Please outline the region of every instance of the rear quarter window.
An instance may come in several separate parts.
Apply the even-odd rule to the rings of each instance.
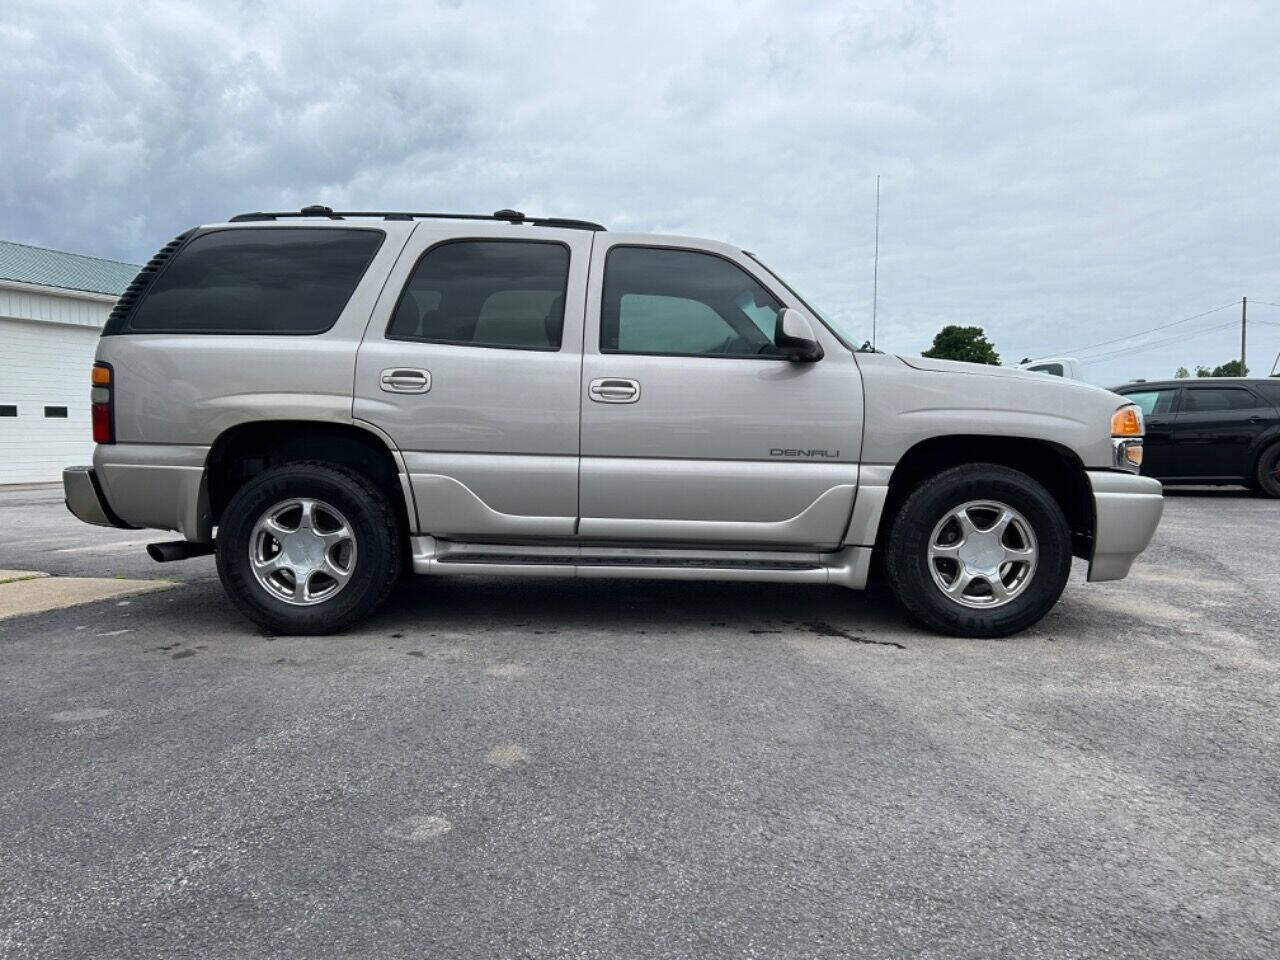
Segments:
[[[385,237],[383,231],[371,229],[303,228],[241,228],[218,230],[193,238],[165,267],[131,315],[121,333],[177,333],[303,335],[321,333],[333,327]]]
[[[1280,375],[1269,382],[1264,382],[1255,385],[1259,393],[1276,407],[1280,409]]]

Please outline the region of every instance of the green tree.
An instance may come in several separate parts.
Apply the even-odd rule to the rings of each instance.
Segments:
[[[994,365],[1000,365],[1000,358],[993,345],[986,337],[982,328],[974,326],[964,327],[956,325],[947,325],[935,336],[932,347],[921,354],[925,357]]]
[[[1242,367],[1240,360],[1232,360],[1215,367],[1211,375],[1214,377],[1240,377],[1247,376],[1248,372],[1247,367]]]
[[[1196,372],[1196,377],[1240,377],[1248,375],[1248,367],[1242,368],[1240,360],[1231,360],[1211,369],[1205,366],[1197,365]]]
[[[1182,379],[1189,378],[1190,374],[1188,370],[1185,366],[1180,366],[1175,373],[1175,379]]]

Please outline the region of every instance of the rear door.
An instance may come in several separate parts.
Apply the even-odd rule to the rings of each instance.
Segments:
[[[1184,387],[1175,434],[1175,453],[1185,464],[1187,476],[1240,480],[1250,471],[1250,456],[1258,436],[1268,428],[1275,414],[1272,406],[1241,384],[1190,384]]]
[[[1142,474],[1160,479],[1180,477],[1182,467],[1174,453],[1173,438],[1177,419],[1176,404],[1179,391],[1177,387],[1155,387],[1148,389],[1137,389],[1123,393],[1126,399],[1136,404],[1143,410],[1145,433]]]
[[[453,230],[425,223],[418,226],[388,279],[360,349],[355,380],[355,415],[389,434],[404,456],[416,501],[419,531],[435,535],[507,538],[573,536],[577,514],[580,346],[592,232],[579,230],[477,225],[461,237]]]
[[[863,414],[861,379],[853,355],[814,319],[826,357],[815,363],[794,363],[780,356],[773,341],[776,318],[783,305],[804,309],[789,292],[774,285],[744,255],[727,247],[689,248],[676,239],[631,238],[601,234],[594,249],[582,378],[582,454],[579,534],[583,538],[832,548],[847,528],[856,483]]]

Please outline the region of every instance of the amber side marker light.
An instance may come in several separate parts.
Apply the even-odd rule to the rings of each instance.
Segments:
[[[91,416],[93,439],[98,444],[114,444],[114,394],[113,371],[109,364],[99,362],[94,364],[91,376],[92,387],[91,392]]]
[[[1111,419],[1111,432],[1114,437],[1141,436],[1143,431],[1141,415],[1137,406],[1126,406],[1116,410]]]

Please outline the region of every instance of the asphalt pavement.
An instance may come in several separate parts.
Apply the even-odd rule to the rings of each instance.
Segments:
[[[912,629],[882,592],[778,585],[454,578],[406,583],[377,616],[346,637],[286,638],[266,635],[240,618],[221,592],[210,557],[158,566],[141,549],[156,533],[90,529],[66,515],[56,488],[0,488],[0,567],[69,576],[177,579],[170,589],[0,621],[0,957],[77,957],[1276,957],[1280,951],[1280,577],[1276,572],[1280,503],[1229,490],[1170,495],[1156,542],[1123,583],[1088,585],[1078,564],[1062,602],[1038,628],[1004,642],[948,639]]]

